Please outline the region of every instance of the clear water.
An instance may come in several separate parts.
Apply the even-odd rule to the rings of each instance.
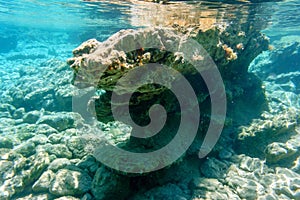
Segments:
[[[29,28],[36,28],[50,30],[75,31],[81,31],[88,28],[93,28],[104,29],[110,26],[113,30],[116,27],[120,29],[126,24],[126,16],[123,14],[126,9],[128,9],[128,5],[116,5],[97,2],[97,3],[78,1],[35,1],[16,1],[12,2],[8,1],[1,1],[1,5],[0,9],[1,13],[1,24],[8,26],[24,27]]]
[[[96,38],[102,41],[114,33],[121,29],[149,25],[139,18],[155,18],[155,13],[161,18],[157,20],[157,25],[163,25],[162,21],[168,21],[158,14],[160,8],[156,8],[156,13],[153,12],[153,7],[146,5],[133,6],[128,3],[120,1],[112,1],[112,4],[107,1],[95,2],[89,2],[72,0],[66,1],[48,1],[34,0],[4,1],[0,0],[0,37],[12,37],[11,40],[16,40],[16,37],[20,38],[24,35],[28,34],[36,40],[47,37],[49,41],[53,40],[57,37],[51,37],[51,34],[58,33],[63,33],[67,34],[69,39],[60,42],[67,43],[74,43],[73,47],[90,38]],[[246,18],[255,21],[259,20],[268,21],[271,26],[266,29],[266,34],[271,37],[278,35],[298,34],[300,26],[299,13],[299,1],[293,0],[291,1],[262,3],[261,8],[265,10],[272,10],[272,16],[267,12],[260,12],[256,6],[252,14],[243,15],[243,10],[253,7],[256,4],[242,3],[236,2],[228,4],[219,2],[209,2],[201,1],[201,3],[195,1],[191,4],[196,12],[202,12],[201,18],[219,18],[218,22],[225,21],[229,23],[236,18]],[[191,9],[183,7],[177,12],[178,18],[183,18],[190,14]],[[2,45],[2,53],[6,47],[6,45]],[[31,34],[32,30],[37,33]]]
[[[0,0],[0,144],[2,135],[17,134],[18,128],[22,122],[22,113],[19,118],[16,114],[37,110],[43,113],[49,111],[54,112],[71,111],[71,100],[64,91],[77,90],[73,88],[68,90],[71,86],[72,72],[65,63],[68,58],[72,57],[72,50],[85,41],[91,38],[95,38],[99,41],[104,41],[113,34],[123,29],[153,26],[167,26],[171,20],[186,23],[193,23],[201,18],[204,27],[212,25],[220,25],[225,24],[229,26],[234,23],[253,23],[258,21],[263,22],[254,28],[260,29],[270,38],[271,44],[280,49],[288,45],[300,42],[300,0],[289,0],[278,2],[251,3],[244,1],[234,1],[227,3],[216,1],[189,1],[180,7],[180,1],[176,1],[176,4],[165,7],[156,4],[152,5],[140,3],[134,4],[122,1],[105,1],[93,2],[77,0]],[[252,64],[250,69],[264,80],[270,80],[280,74],[286,74],[300,71],[300,53],[295,51],[283,51],[282,66],[288,59],[287,71],[274,70],[263,73],[257,72],[256,66],[264,64],[269,67],[269,63],[262,63],[268,60],[271,51],[262,53]],[[287,84],[279,85],[266,81],[264,86],[269,94],[277,90],[285,90],[282,96],[293,99],[289,105],[283,105],[299,111],[300,107],[300,79],[294,77],[289,80]],[[13,105],[15,116],[8,116],[7,104]],[[4,174],[5,168],[1,166],[2,156],[0,162],[0,175]],[[0,193],[3,192],[1,186],[5,182],[0,179]],[[58,106],[57,102],[65,102]],[[26,195],[30,193],[26,192],[22,191]]]
[[[21,45],[22,42],[26,41],[26,44],[39,42],[49,47],[53,44],[59,44],[68,46],[69,51],[77,46],[82,42],[91,38],[96,38],[101,41],[102,41],[114,33],[122,29],[132,27],[128,24],[127,15],[123,12],[128,9],[128,5],[118,5],[105,3],[92,3],[80,1],[1,1],[0,8],[0,36],[3,39],[1,52],[5,53],[14,48],[16,44]]]

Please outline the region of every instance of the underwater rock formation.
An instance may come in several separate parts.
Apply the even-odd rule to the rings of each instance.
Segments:
[[[210,95],[204,79],[198,72],[208,73],[215,64],[224,82],[226,94],[219,90],[219,84],[215,86],[214,91],[220,95],[227,96],[228,116],[225,126],[233,123],[235,125],[247,122],[254,116],[259,116],[260,112],[266,108],[264,94],[259,80],[252,74],[248,74],[248,66],[255,57],[263,51],[268,49],[268,39],[259,30],[265,26],[265,22],[246,19],[232,19],[231,23],[217,21],[214,17],[205,24],[196,14],[194,19],[200,19],[196,22],[186,17],[184,23],[178,23],[180,18],[168,17],[177,12],[166,4],[166,18],[171,20],[168,25],[162,24],[164,28],[158,27],[155,21],[146,24],[154,27],[134,30],[121,30],[103,42],[92,39],[85,42],[73,51],[73,58],[68,59],[68,63],[74,71],[73,84],[79,88],[87,88],[91,86],[96,89],[96,93],[87,104],[88,109],[100,122],[106,122],[118,120],[131,125],[128,121],[127,103],[129,103],[130,116],[137,125],[146,127],[150,122],[150,106],[157,104],[161,105],[166,109],[167,117],[155,116],[158,122],[166,122],[161,132],[150,138],[138,138],[133,135],[139,130],[134,127],[131,135],[117,145],[134,152],[149,151],[159,149],[169,143],[175,135],[180,119],[180,105],[169,87],[175,84],[175,80],[183,80],[175,73],[165,73],[164,69],[173,69],[179,72],[191,85],[199,102],[192,102],[189,106],[189,110],[197,110],[199,105],[201,112],[201,122],[190,118],[189,123],[201,126],[193,143],[187,154],[194,154],[199,150],[205,133],[211,120],[218,120],[211,117],[211,108]],[[146,76],[138,72],[149,67],[152,62],[160,65],[161,69],[153,67]],[[136,79],[141,80],[150,80],[159,81],[160,85],[149,82],[139,87],[135,82]],[[112,97],[122,99],[118,103],[111,101]],[[237,15],[241,12],[250,12],[247,8],[240,11],[236,11]],[[182,4],[183,8],[193,9],[190,5]],[[117,113],[121,118],[115,119],[112,113]],[[111,143],[116,144],[115,140],[120,137],[113,137]],[[198,45],[203,46],[201,50],[194,48]],[[262,12],[258,7],[254,12]],[[190,39],[194,42],[194,46],[189,43]],[[237,105],[241,110],[235,109]],[[158,165],[156,162],[150,165]],[[129,96],[130,101],[126,102]],[[147,12],[143,17],[147,17]],[[182,87],[182,91],[187,89]]]
[[[152,104],[164,105],[168,113],[179,112],[179,107],[176,99],[165,87],[151,84],[140,87],[134,86],[134,80],[138,78],[144,80],[152,79],[162,81],[163,85],[173,85],[172,80],[177,79],[176,75],[162,73],[158,71],[153,71],[148,75],[134,74],[129,78],[132,82],[128,81],[120,82],[120,78],[126,75],[133,69],[141,69],[149,63],[156,63],[177,70],[187,78],[195,90],[200,106],[204,111],[204,119],[203,124],[208,124],[205,118],[209,118],[209,95],[204,82],[193,66],[198,65],[201,72],[210,71],[212,58],[220,72],[226,87],[227,101],[232,102],[244,102],[246,111],[248,109],[245,103],[251,99],[256,104],[256,108],[251,107],[251,113],[254,109],[261,110],[264,104],[264,99],[259,80],[247,73],[251,60],[268,47],[268,39],[256,30],[241,26],[223,28],[217,27],[204,31],[197,29],[187,33],[182,33],[169,28],[150,28],[134,30],[122,30],[103,42],[99,42],[94,39],[85,42],[73,51],[74,58],[68,59],[68,63],[74,71],[73,84],[81,89],[90,86],[107,91],[99,96],[94,97],[90,104],[95,109],[98,120],[105,122],[113,121],[111,107],[111,96],[113,92],[119,95],[125,95],[133,93],[129,105],[132,118],[139,124],[144,125],[149,124],[148,110]],[[183,48],[188,48],[188,38],[203,46],[206,51],[194,52],[189,48],[190,52]],[[153,148],[161,146],[171,139],[172,135],[158,136],[157,144],[150,144]],[[125,113],[124,108],[127,102],[122,102],[114,105],[113,112]],[[173,117],[168,125],[176,124],[178,119]],[[149,139],[142,144],[149,144]],[[119,87],[115,90],[117,82]],[[234,112],[230,110],[229,116]],[[239,44],[245,44],[243,48]]]
[[[25,57],[26,68],[11,68],[11,71],[0,70],[1,83],[0,126],[0,199],[17,199],[21,200],[42,199],[72,200],[113,199],[182,199],[299,199],[300,165],[299,88],[300,73],[280,63],[276,76],[268,68],[276,65],[277,56],[290,62],[289,57],[296,58],[300,47],[289,45],[285,48],[262,54],[258,61],[255,73],[266,79],[263,84],[252,72],[247,72],[249,62],[261,51],[267,48],[267,41],[254,24],[237,26],[238,22],[223,26],[213,18],[200,28],[178,20],[165,20],[162,16],[167,13],[163,12],[159,17],[174,29],[126,30],[113,36],[111,41],[100,42],[96,40],[89,40],[74,51],[74,58],[69,61],[75,72],[74,83],[79,87],[94,86],[97,90],[89,103],[90,107],[94,107],[100,121],[112,121],[106,124],[99,122],[92,124],[87,123],[76,113],[59,111],[71,109],[70,102],[77,89],[69,84],[72,74],[65,65],[52,59],[37,66],[29,67],[27,61],[33,57],[21,53],[11,54],[10,60],[20,59],[9,63],[10,67],[16,65]],[[148,112],[150,105],[161,103],[169,113],[170,120],[166,122],[163,133],[149,140],[141,141],[131,136],[132,127],[121,122],[114,121],[110,109],[112,91],[115,89],[114,83],[131,70],[145,67],[150,62],[157,62],[178,70],[194,85],[201,109],[201,125],[196,140],[184,156],[164,169],[140,176],[115,172],[102,164],[92,156],[94,150],[105,138],[112,143],[127,150],[142,152],[159,148],[171,140],[180,121],[176,118],[180,112],[178,103],[166,87],[148,85],[138,88],[131,101],[131,112],[133,119],[143,125],[149,122]],[[228,103],[228,113],[223,133],[218,143],[208,157],[200,159],[195,155],[201,145],[206,126],[211,118],[210,113],[209,94],[201,77],[194,74],[195,71],[189,63],[183,61],[184,54],[168,52],[161,49],[140,48],[142,43],[129,52],[115,51],[120,38],[143,37],[158,37],[158,40],[145,40],[150,43],[157,41],[166,46],[173,43],[176,48],[184,42],[183,38],[190,38],[202,44],[216,63],[224,81]],[[101,63],[105,69],[109,67],[102,78],[97,75]],[[127,93],[134,91],[125,84],[119,92]],[[273,63],[264,63],[265,59],[270,57]],[[268,111],[260,115],[261,109],[267,107]],[[119,161],[115,155],[106,158]],[[13,84],[5,85],[10,78]],[[206,70],[209,65],[203,65],[202,70]],[[167,37],[174,39],[168,44]],[[157,6],[166,5],[148,3]],[[241,130],[236,129],[242,124]],[[295,62],[292,67],[298,67]],[[262,22],[256,19],[256,23]],[[259,119],[250,120],[254,117]]]
[[[292,157],[292,155],[298,152],[298,145],[296,145],[298,139],[296,130],[299,120],[299,116],[295,109],[291,109],[277,113],[270,113],[266,112],[262,114],[261,118],[253,120],[249,126],[241,127],[241,130],[238,135],[238,139],[236,143],[236,148],[239,153],[245,153],[254,157],[262,158],[266,158],[267,162],[272,163],[276,163],[281,160]],[[284,161],[287,163],[287,160]]]
[[[24,157],[18,153],[13,153],[2,149],[1,156],[2,157],[1,164],[1,176],[0,185],[1,183],[0,192],[0,199],[11,199],[12,196],[21,192],[29,185],[33,183],[42,173],[46,169],[50,162],[49,155],[44,152],[38,152],[34,155],[28,157]]]
[[[250,67],[250,70],[256,74],[262,79],[268,79],[270,80],[278,78],[276,76],[281,74],[297,72],[299,68],[298,60],[300,60],[300,42],[299,38],[290,37],[284,37],[281,41],[274,43],[269,49],[271,50],[265,52],[256,58]],[[300,81],[298,81],[292,81],[296,83]],[[288,63],[288,65],[285,64]]]
[[[252,120],[250,124],[240,127],[240,129],[236,143],[236,148],[237,152],[260,158],[265,159],[268,164],[273,166],[288,167],[298,172],[299,168],[299,114],[300,102],[298,86],[300,78],[299,74],[297,61],[299,56],[299,42],[296,42],[298,37],[292,36],[290,37],[285,37],[273,43],[274,47],[270,48],[269,51],[264,52],[257,57],[250,66],[249,71],[258,75],[263,81],[263,86],[265,90],[266,99],[268,103],[268,111],[264,112],[261,116]]]
[[[230,81],[233,79],[244,79],[247,74],[248,66],[253,58],[268,47],[268,40],[258,32],[250,33],[248,37],[230,32],[240,32],[228,27],[227,31],[216,28],[203,32],[199,29],[198,32],[185,35],[175,32],[171,29],[149,28],[150,29],[132,30],[124,30],[112,36],[106,41],[102,43],[98,42],[93,39],[84,43],[73,51],[74,57],[68,60],[68,63],[75,72],[74,79],[74,84],[80,87],[93,86],[108,91],[112,91],[117,81],[129,71],[134,68],[142,66],[145,64],[155,62],[168,65],[186,75],[191,75],[196,72],[190,64],[183,61],[184,57],[190,55],[181,55],[182,51],[179,47],[185,45],[184,41],[182,37],[189,37],[203,45],[215,62],[222,75],[223,79]],[[142,101],[153,99],[152,97],[162,93],[163,89],[150,87],[142,87],[135,91],[144,94],[148,94],[138,98]],[[126,85],[122,85],[123,91],[120,93],[132,92]],[[210,66],[205,63],[200,63],[203,71],[207,70]],[[239,43],[244,43],[248,45],[243,49],[236,48]],[[172,53],[162,50],[167,48],[178,51],[176,53]],[[162,49],[147,49],[146,46],[154,46]],[[135,40],[144,42],[135,47]],[[202,57],[203,60],[207,59],[204,51]],[[226,45],[230,43],[232,47]],[[171,38],[172,42],[167,40]]]

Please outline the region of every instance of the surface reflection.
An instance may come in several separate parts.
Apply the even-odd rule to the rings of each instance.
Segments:
[[[150,2],[146,2],[137,0],[129,0],[125,2],[117,0],[104,1],[100,0],[85,0],[85,2],[101,3],[106,2],[119,5],[126,5],[127,9],[122,10],[123,14],[125,12],[127,20],[129,21],[132,26],[139,27],[151,27],[155,26],[170,27],[199,28],[204,31],[216,26],[223,26],[242,25],[246,23],[253,28],[261,29],[266,27],[269,23],[271,14],[274,7],[269,3],[252,3],[244,1],[233,1],[232,3],[216,2],[203,1],[199,2],[188,2],[178,1],[170,2],[167,4],[158,4]]]

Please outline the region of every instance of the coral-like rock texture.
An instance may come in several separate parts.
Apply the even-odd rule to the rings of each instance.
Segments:
[[[201,30],[184,34],[169,28],[165,29],[161,28],[150,28],[135,30],[123,30],[113,35],[107,40],[103,42],[98,42],[94,39],[85,42],[73,51],[74,57],[68,60],[68,63],[75,72],[73,81],[76,86],[81,87],[93,86],[106,91],[106,95],[102,95],[102,103],[96,100],[95,104],[101,107],[108,102],[112,91],[123,94],[133,92],[140,94],[133,96],[134,101],[130,102],[132,106],[142,105],[143,102],[159,99],[159,96],[167,89],[159,86],[147,86],[136,88],[138,89],[132,92],[133,87],[129,87],[128,82],[119,82],[120,90],[114,91],[114,88],[117,82],[132,69],[142,67],[148,63],[158,63],[172,68],[178,71],[192,80],[195,79],[196,71],[192,64],[200,64],[202,72],[210,68],[208,55],[204,51],[195,56],[201,58],[199,62],[191,63],[185,62],[184,58],[191,55],[184,55],[185,50],[180,48],[186,44],[187,38],[192,39],[200,43],[212,58],[216,64],[224,80],[230,82],[240,82],[247,78],[248,74],[247,72],[248,66],[252,59],[268,47],[268,39],[255,30],[244,33],[241,29],[237,31],[231,27],[224,30],[215,27],[204,32]],[[157,77],[167,83],[174,78],[171,74],[160,74],[157,72],[149,77],[141,77],[144,79]],[[204,91],[205,85],[200,80],[196,80],[201,92],[197,93],[200,99],[207,99]],[[241,43],[245,44],[243,49],[239,47]],[[106,112],[101,108],[101,113]],[[172,50],[172,52],[166,51],[166,49]],[[132,80],[137,79],[133,75]]]
[[[73,84],[79,88],[94,87],[97,91],[94,96],[88,103],[88,109],[97,116],[98,121],[107,122],[115,120],[112,114],[117,112],[128,116],[126,112],[127,102],[114,103],[111,99],[112,95],[121,96],[130,96],[129,108],[131,117],[136,124],[144,126],[150,123],[149,110],[153,104],[163,105],[168,115],[165,126],[160,133],[151,138],[138,140],[134,137],[124,141],[122,147],[138,152],[158,149],[167,144],[173,138],[180,120],[177,114],[181,112],[180,106],[175,96],[166,86],[174,85],[173,81],[181,78],[175,73],[162,73],[166,71],[157,69],[148,71],[147,75],[135,72],[153,63],[159,64],[161,68],[176,70],[190,83],[196,94],[198,102],[189,104],[191,111],[199,104],[201,111],[201,126],[198,131],[198,136],[190,149],[192,154],[198,150],[209,123],[211,116],[210,110],[211,104],[209,92],[201,73],[208,73],[213,66],[217,67],[224,82],[228,105],[227,126],[230,120],[235,124],[249,122],[250,118],[261,113],[265,105],[264,93],[259,80],[252,74],[247,72],[249,65],[254,58],[263,51],[268,49],[269,40],[259,31],[266,26],[266,22],[259,20],[248,19],[247,16],[253,16],[253,12],[262,13],[262,8],[251,9],[246,7],[236,13],[237,16],[242,13],[243,19],[229,17],[231,22],[222,21],[215,17],[207,17],[205,23],[196,13],[192,13],[198,20],[191,22],[189,18],[167,17],[175,15],[176,11],[173,4],[165,6],[166,19],[172,20],[164,24],[157,21],[148,21],[145,25],[151,26],[147,28],[122,30],[113,35],[105,41],[100,42],[92,38],[73,50],[73,57],[66,61],[74,71]],[[141,86],[134,85],[136,80],[159,80],[159,84],[148,83]],[[183,7],[190,12],[193,7],[183,3],[177,9]],[[191,124],[199,123],[191,119]],[[165,120],[156,116],[158,121]],[[193,41],[195,45],[190,45],[189,41]],[[197,44],[203,48],[198,49]],[[179,23],[181,19],[185,21]],[[238,105],[239,109],[235,109]]]

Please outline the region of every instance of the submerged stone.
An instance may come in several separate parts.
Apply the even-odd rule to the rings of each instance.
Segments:
[[[242,105],[251,114],[247,115],[234,108],[234,103],[229,109],[230,111],[228,115],[238,119],[236,123],[247,121],[253,115],[258,115],[264,107],[265,101],[261,87],[261,82],[254,76],[247,72],[248,66],[254,57],[267,48],[268,39],[256,30],[251,30],[251,38],[239,36],[234,28],[240,30],[245,28],[236,26],[224,30],[218,27],[213,27],[207,30],[198,29],[193,32],[177,32],[171,28],[150,28],[134,30],[122,30],[112,36],[104,42],[98,42],[93,39],[84,43],[73,51],[74,58],[68,59],[68,63],[74,71],[73,84],[79,88],[84,88],[92,86],[97,90],[105,90],[106,92],[93,96],[84,106],[100,121],[106,122],[114,120],[112,113],[119,115],[118,120],[130,125],[134,122],[133,126],[144,126],[150,123],[149,112],[151,105],[159,104],[165,107],[168,117],[164,129],[152,138],[138,139],[133,135],[122,140],[119,145],[128,149],[139,152],[159,149],[167,144],[174,137],[176,130],[175,124],[179,124],[180,106],[170,88],[177,86],[176,81],[186,78],[194,88],[197,98],[194,102],[190,98],[186,112],[194,113],[199,103],[204,112],[200,113],[204,116],[203,125],[194,144],[190,149],[194,149],[192,153],[198,150],[204,133],[211,117],[209,95],[205,82],[197,72],[209,73],[214,60],[227,88],[226,91],[218,91],[218,95],[225,97],[227,95],[228,102],[235,102]],[[143,70],[148,63],[160,63],[160,68],[153,67],[145,74],[140,74],[139,70]],[[161,81],[156,85],[151,83],[138,87],[134,80],[146,80]],[[197,51],[188,45],[189,38],[206,49]],[[163,68],[171,68],[178,71],[186,77],[180,79],[176,73],[164,73]],[[238,44],[242,42],[249,43],[248,47],[242,51],[237,47],[233,47],[226,44]],[[193,119],[189,119],[189,127],[199,124]],[[159,122],[165,121],[159,114],[155,120]],[[112,97],[120,99],[118,103],[111,101]],[[185,87],[179,84],[180,91],[186,91]],[[116,137],[112,137],[108,140],[114,144]],[[135,132],[142,133],[133,127],[131,134]],[[235,51],[240,51],[240,55],[236,58]],[[130,108],[130,114],[126,111],[128,104]],[[217,90],[222,87],[218,85],[213,88]],[[157,163],[152,163],[153,166],[160,165]],[[129,95],[131,100],[126,102]],[[261,44],[256,46],[255,41]],[[193,65],[198,66],[197,71]],[[130,116],[132,121],[128,120]]]
[[[208,178],[224,178],[227,170],[228,168],[228,164],[225,163],[227,162],[223,162],[215,158],[209,158],[202,164],[200,169],[203,175]]]
[[[81,200],[81,197],[80,199],[72,196],[64,196],[62,197],[57,198],[54,200]]]
[[[32,124],[36,123],[40,117],[41,113],[38,111],[33,111],[26,113],[23,117],[23,122],[27,123]]]
[[[26,159],[22,157],[14,158],[14,166],[15,172],[14,176],[4,181],[0,188],[1,193],[0,194],[0,199],[11,199],[15,194],[19,194],[23,192],[26,187],[31,184],[39,177],[49,164],[49,157],[47,153],[43,152],[39,152],[34,155],[33,155]]]
[[[62,141],[63,135],[61,134],[54,134],[56,133],[49,135],[48,140],[51,142],[49,143],[56,144],[60,143],[61,139]]]
[[[174,184],[173,184],[170,183],[163,186],[154,187],[143,194],[139,194],[134,196],[132,199],[134,200],[138,200],[140,199],[144,200],[149,199],[155,199],[174,200],[172,199],[181,200],[185,200],[189,199],[187,197],[188,195],[184,193],[180,187]]]
[[[97,171],[93,179],[91,191],[94,196],[96,200],[113,199],[125,199],[128,195],[130,191],[129,184],[129,178],[121,175],[115,174],[107,169],[103,166],[101,166]]]
[[[81,195],[90,190],[92,180],[90,176],[84,172],[81,172],[64,169],[60,169],[56,174],[54,179],[51,184],[50,189],[50,193],[55,195],[62,196],[72,195],[71,196]]]
[[[288,144],[281,143],[275,142],[268,145],[265,150],[266,161],[270,163],[275,163],[279,161],[290,157],[296,153],[297,151],[298,150],[294,149],[292,145]]]
[[[259,119],[254,119],[249,126],[241,127],[241,130],[238,135],[238,139],[236,143],[236,151],[240,153],[244,153],[248,155],[254,156],[259,158],[263,158],[265,154],[264,152],[267,146],[274,141],[285,141],[295,133],[295,128],[297,124],[298,117],[297,113],[295,109],[290,109],[288,110],[284,110],[278,113],[274,113],[264,112]]]
[[[6,103],[2,104],[0,104],[0,111],[3,112],[7,112],[11,115],[13,115],[13,114],[16,110],[16,109],[13,105]]]
[[[75,122],[73,117],[69,114],[65,113],[58,113],[55,115],[46,115],[42,116],[40,120],[37,122],[40,124],[46,124],[59,131],[61,131],[66,130],[66,129],[75,127],[74,121]]]
[[[39,135],[36,135],[28,140],[30,142],[32,142],[36,145],[45,144],[49,141],[48,140],[47,136],[42,134],[37,134]]]
[[[17,108],[13,114],[13,116],[15,119],[19,119],[23,118],[23,117],[25,113],[25,108],[18,108],[18,110]]]
[[[67,167],[65,166],[71,165],[70,159],[69,161],[67,158],[58,158],[53,161],[51,163],[48,168],[48,169],[54,171],[52,172],[56,172],[61,169]]]
[[[72,158],[72,153],[68,148],[66,145],[62,144],[50,144],[48,143],[44,145],[39,145],[36,150],[40,152],[42,152],[44,151],[50,154],[52,154],[59,158]]]
[[[46,200],[52,199],[56,198],[52,195],[48,193],[44,194],[31,194],[18,198],[18,200]]]
[[[15,175],[14,164],[12,161],[2,160],[0,162],[0,174],[2,178],[0,181],[0,184],[3,184],[4,180],[10,179],[11,178]]]
[[[46,124],[38,124],[38,126],[36,130],[37,134],[42,134],[48,136],[52,134],[58,133],[58,131],[54,128],[53,128],[50,126]]]
[[[27,157],[34,154],[36,151],[35,147],[36,147],[34,143],[29,141],[27,142],[25,142],[17,146],[14,150],[17,154],[18,153],[22,154],[22,155]]]
[[[13,138],[5,137],[0,137],[0,148],[7,148],[12,149],[14,145],[14,143],[12,139]]]
[[[200,198],[207,199],[239,199],[239,196],[232,191],[227,185],[223,185],[218,179],[206,178],[193,178],[195,179],[191,182],[192,194],[192,199],[196,199]]]
[[[33,184],[32,188],[34,192],[47,192],[49,189],[51,182],[54,178],[55,177],[55,173],[50,170],[48,170],[44,172],[37,181]]]

